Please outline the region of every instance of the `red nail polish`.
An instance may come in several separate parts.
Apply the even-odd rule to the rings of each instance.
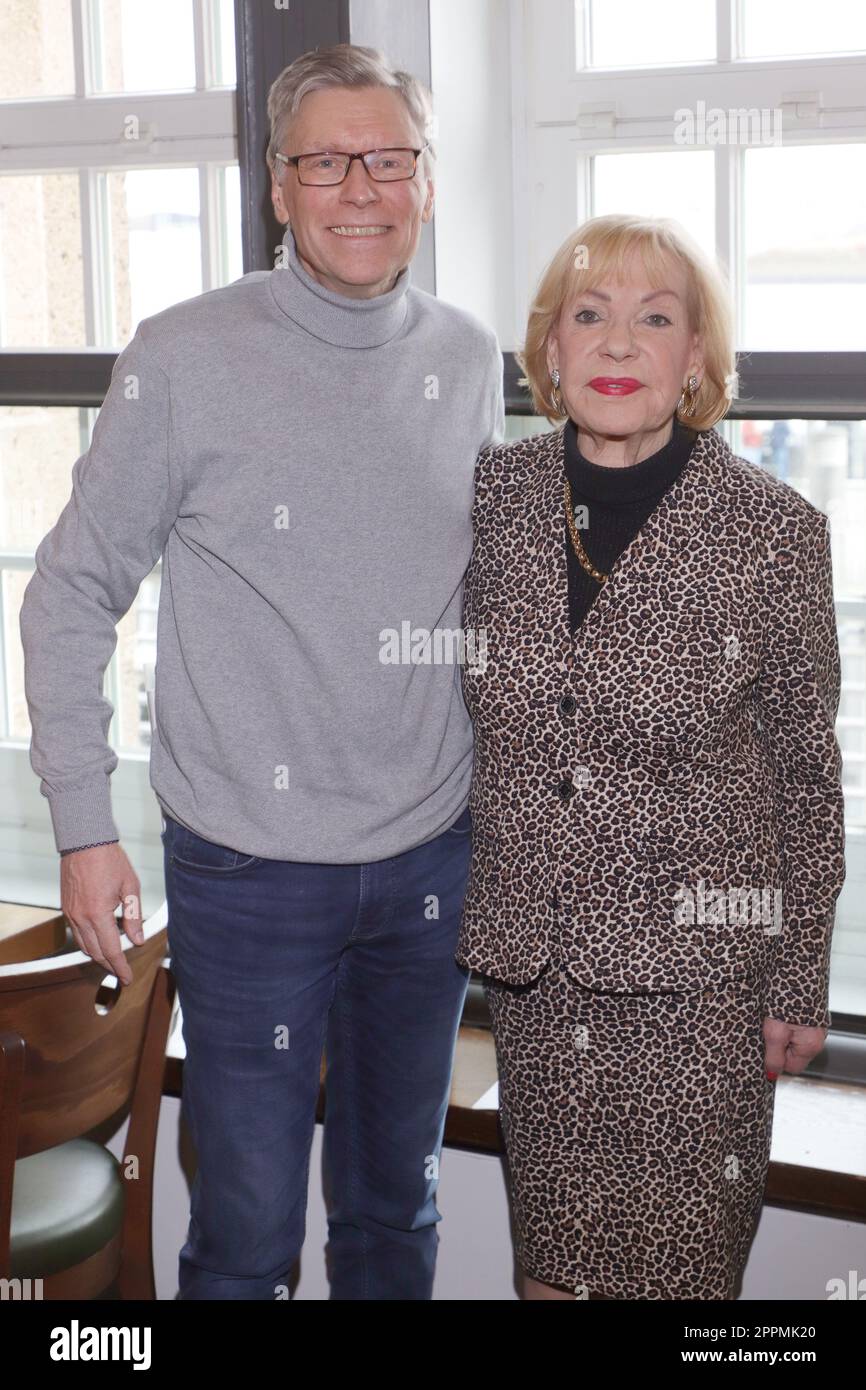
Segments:
[[[776,1081],[779,1074],[767,1070],[766,1073],[767,1079],[771,1081]]]

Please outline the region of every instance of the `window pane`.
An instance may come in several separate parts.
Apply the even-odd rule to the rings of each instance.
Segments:
[[[744,0],[742,52],[745,56],[794,55],[852,51],[866,49],[866,8],[857,0],[822,0],[819,6],[812,0]]]
[[[53,525],[70,495],[72,465],[89,444],[89,410],[73,407],[0,406],[0,550],[32,553],[42,538]]]
[[[830,522],[835,602],[841,666],[841,691],[836,730],[843,757],[843,779],[848,833],[847,860],[848,877],[838,900],[831,966],[830,1005],[832,1011],[866,1013],[866,979],[861,968],[866,946],[866,912],[860,886],[864,873],[866,814],[866,422],[833,422],[796,420],[758,421],[744,420],[722,425],[734,452],[772,471],[828,515]]]
[[[240,182],[239,165],[232,165],[222,170],[223,186],[223,205],[225,209],[225,220],[224,239],[226,250],[225,283],[231,283],[243,275],[243,254],[241,228]]]
[[[214,39],[216,47],[215,60],[215,76],[217,85],[236,86],[235,28],[233,0],[217,0],[218,8],[214,30]]]
[[[0,99],[18,100],[52,96],[66,96],[74,94],[73,48],[70,0],[53,0],[50,6],[33,4],[33,0],[5,0],[0,9]]]
[[[184,90],[195,88],[195,62],[193,16],[190,0],[97,0],[95,8],[96,28],[93,38],[94,61],[93,90],[103,92],[130,92]]]
[[[866,349],[866,258],[862,255],[866,234],[866,145],[835,145],[758,148],[745,150],[745,235],[746,269],[745,322],[738,345],[750,350],[835,351]]]
[[[43,536],[51,529],[71,493],[71,467],[89,442],[89,411],[73,407],[21,407],[0,407],[0,551],[23,552],[32,555]],[[33,567],[15,568],[3,566],[3,623],[8,737],[30,740],[30,726],[23,685],[23,662],[18,621],[24,591]]]
[[[0,347],[76,348],[85,343],[84,288],[78,175],[70,174],[3,175],[0,179]]]
[[[97,411],[67,407],[0,407],[0,551],[23,552],[31,556],[70,499],[72,466],[88,447]],[[117,699],[110,741],[118,751],[141,751],[150,746],[150,730],[146,698],[147,675],[155,663],[157,614],[161,568],[158,564],[141,586],[135,602],[118,625],[117,649],[105,677],[105,689],[109,699],[116,679]],[[33,568],[31,564],[13,566],[0,560],[8,736],[29,741],[31,732],[23,684],[23,662],[19,626],[20,605]]]
[[[686,8],[679,0],[657,0],[651,5],[642,0],[592,0],[589,12],[589,66],[618,67],[660,65],[713,60],[716,53],[715,0],[691,0]],[[579,2],[576,7],[577,24],[581,23],[583,5]]]
[[[30,740],[31,730],[24,690],[24,673],[23,650],[20,639],[19,616],[25,588],[29,580],[32,570],[3,567],[0,571],[0,585],[2,589],[2,612],[4,647],[3,655],[6,678],[6,729],[0,728],[0,736],[11,738]]]
[[[733,432],[735,452],[760,465],[793,487],[819,509],[828,513],[833,523],[834,575],[838,595],[866,597],[866,517],[861,500],[866,483],[866,421],[808,421],[787,419],[772,421],[732,421],[725,426]]]
[[[201,241],[198,169],[114,171],[106,176],[109,191],[108,202],[110,222],[110,259],[114,298],[114,345],[126,344],[141,319],[202,292]]]
[[[624,213],[656,217],[670,217],[678,220],[711,257],[715,258],[715,238],[714,215],[715,197],[713,152],[700,150],[671,153],[630,153],[596,155],[593,160],[593,215]]]

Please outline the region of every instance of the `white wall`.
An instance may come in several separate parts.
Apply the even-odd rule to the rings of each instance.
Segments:
[[[436,225],[437,296],[474,312],[496,331],[503,352],[515,349],[524,328],[515,315],[515,204],[512,171],[513,161],[511,63],[509,5],[499,0],[430,0],[431,69],[435,109],[438,119]]]

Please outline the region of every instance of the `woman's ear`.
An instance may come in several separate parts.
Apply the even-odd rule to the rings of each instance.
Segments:
[[[695,334],[693,339],[692,354],[692,361],[689,370],[689,375],[697,375],[702,381],[705,374],[705,363],[704,359],[703,346],[700,335]]]

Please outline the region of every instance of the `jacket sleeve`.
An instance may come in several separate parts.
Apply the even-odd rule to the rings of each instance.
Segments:
[[[57,851],[120,838],[112,813],[109,779],[119,760],[106,739],[114,708],[102,693],[104,673],[116,645],[116,625],[132,605],[141,583],[158,561],[178,512],[180,483],[170,450],[171,400],[168,378],[151,351],[143,324],[116,360],[108,390],[94,426],[90,447],[73,465],[71,497],[36,551],[35,570],[25,590],[19,620],[24,656],[24,683],[32,730],[30,762],[49,805]]]
[[[805,536],[799,533],[782,542],[773,555],[768,589],[769,611],[764,659],[756,690],[758,713],[765,744],[773,766],[776,820],[782,840],[782,922],[768,988],[766,1014],[792,1025],[830,1027],[831,1018],[828,1006],[830,954],[836,900],[844,880],[844,803],[841,779],[841,754],[834,730],[840,695],[840,664],[833,595],[832,567],[827,517],[818,512]]]

